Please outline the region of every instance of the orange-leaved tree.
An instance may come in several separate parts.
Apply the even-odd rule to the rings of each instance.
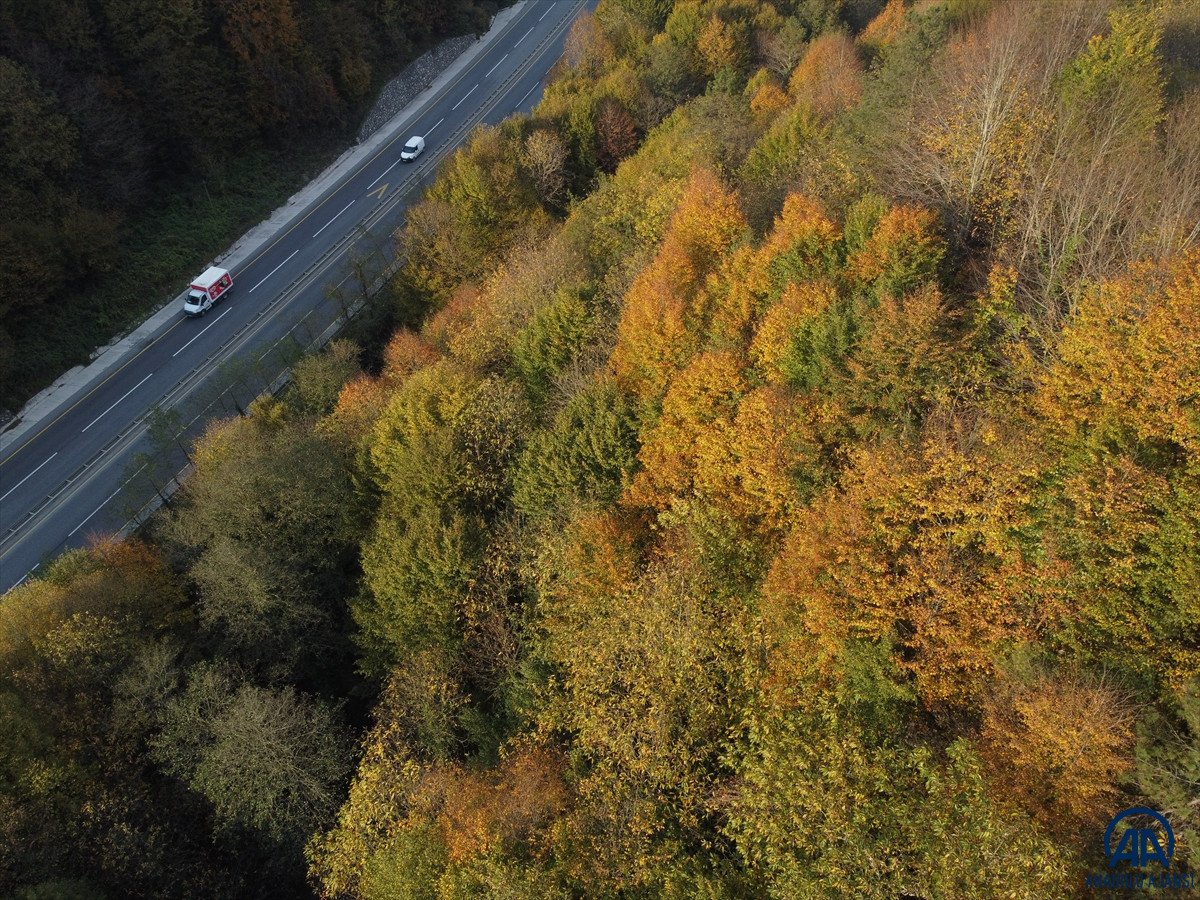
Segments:
[[[767,78],[755,87],[750,100],[750,108],[758,124],[764,125],[773,120],[776,114],[788,106],[789,102],[787,95],[773,80]]]
[[[698,350],[704,313],[704,280],[747,227],[735,194],[728,190],[714,174],[703,168],[694,169],[656,257],[636,278],[623,303],[611,364],[620,381],[644,403],[653,404],[660,400],[670,378]]]
[[[861,282],[870,287],[877,297],[886,294],[898,296],[936,278],[946,249],[945,240],[939,235],[937,217],[930,210],[908,205],[897,205],[889,209],[879,220],[864,245],[847,260],[850,273]]]
[[[804,57],[791,76],[788,89],[792,96],[819,118],[828,119],[857,104],[862,96],[864,69],[857,50],[850,38],[843,31],[832,31],[824,34],[812,41]]]
[[[778,302],[768,309],[757,329],[750,347],[750,356],[761,376],[773,382],[783,382],[789,378],[789,363],[796,337],[802,329],[837,302],[836,286],[826,280],[797,283],[788,283]]]
[[[851,638],[867,638],[894,647],[898,665],[910,674],[921,697],[930,706],[968,703],[981,691],[994,670],[994,658],[1010,644],[1031,638],[1059,613],[1059,598],[1037,563],[1026,558],[1021,531],[1032,523],[1035,468],[996,448],[1000,442],[993,429],[984,426],[984,448],[967,452],[944,439],[928,439],[920,449],[906,452],[895,447],[858,451],[840,489],[825,495],[800,515],[763,588],[764,610],[775,650],[775,666],[786,683],[794,666],[837,674],[840,656]]]
[[[1133,711],[1128,700],[1112,683],[1075,673],[1044,673],[999,679],[984,704],[980,749],[988,765],[989,777],[1003,796],[1017,803],[1056,836],[1081,843],[1094,839],[1095,831],[1120,803],[1119,781],[1133,767]]]
[[[700,355],[676,377],[664,397],[662,414],[644,439],[640,457],[643,468],[636,476],[629,492],[630,501],[661,509],[668,508],[674,498],[684,499],[693,493],[695,480],[700,474],[700,454],[705,453],[711,459],[733,443],[732,425],[738,404],[748,388],[738,358],[727,352],[708,352]]]
[[[905,0],[888,0],[887,4],[880,12],[866,27],[858,37],[859,42],[874,56],[895,42],[905,27],[906,9]]]
[[[724,342],[749,340],[751,330],[770,305],[776,301],[793,285],[833,276],[841,263],[841,230],[829,217],[821,204],[800,193],[791,193],[785,199],[782,208],[762,244],[756,248],[742,247],[728,257],[725,263],[709,282],[709,302],[712,308],[711,332],[714,338]]]

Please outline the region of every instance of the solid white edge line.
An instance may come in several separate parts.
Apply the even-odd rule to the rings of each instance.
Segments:
[[[457,109],[479,86],[478,82],[452,107],[452,111]]]
[[[78,525],[68,534],[68,539],[72,537],[94,516],[118,494],[124,485],[121,486],[110,495]]]
[[[55,457],[58,455],[58,451],[56,451],[42,463],[28,474],[2,496],[0,496],[0,503],[11,494],[15,491]]]
[[[150,373],[104,412],[83,429],[83,432],[87,430],[109,412],[118,404],[125,399],[154,374]],[[119,489],[111,494],[105,501],[76,527],[67,537],[72,537],[81,528],[114,497],[119,493]],[[1,501],[6,498],[30,477],[53,459],[59,453],[57,451],[49,458],[0,498]],[[203,329],[178,351],[172,357],[176,356],[186,348],[209,328],[216,324],[230,309],[227,309],[211,323]],[[276,272],[299,251],[295,251],[261,281],[249,290],[252,292],[260,286]],[[348,209],[352,206],[354,201],[350,203],[339,212],[316,232],[314,233],[313,237],[317,236],[334,221]],[[40,562],[32,568],[17,582],[13,586],[14,588],[20,586],[40,566]],[[517,106],[520,106],[536,89],[539,85],[535,85],[518,101]],[[478,87],[477,83],[452,109],[457,109],[460,104]],[[444,122],[444,117],[424,132],[426,135],[430,133]],[[507,52],[496,65],[489,71],[485,77],[490,76],[497,66],[506,59],[509,54]],[[548,5],[547,10],[539,17],[538,22],[542,21],[549,13],[553,9],[553,5]],[[514,45],[521,43],[534,30],[532,26]],[[381,175],[367,187],[373,187],[383,175]],[[397,163],[393,163],[383,174],[387,174]]]
[[[511,54],[507,53],[485,74],[485,78],[491,76],[495,69]]]
[[[353,200],[349,203],[333,217],[312,235],[315,238],[347,210],[354,205],[355,200]]]
[[[296,250],[277,266],[266,276],[259,282],[254,287],[250,288],[250,292],[254,291],[268,280],[293,257],[294,257],[299,250]]]
[[[185,344],[172,354],[172,358],[176,357],[185,350],[196,340],[212,327],[219,322],[222,317],[232,310],[228,307],[210,323],[198,332]]]
[[[81,433],[85,432],[131,394],[155,373],[151,372],[137,384],[116,401],[108,408],[98,416],[81,431]]]

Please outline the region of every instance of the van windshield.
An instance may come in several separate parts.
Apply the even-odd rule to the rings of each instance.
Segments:
[[[415,142],[409,142],[404,149],[407,152],[416,152],[418,148],[418,144]]]

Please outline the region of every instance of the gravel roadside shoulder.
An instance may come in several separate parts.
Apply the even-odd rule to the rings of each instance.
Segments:
[[[399,114],[466,50],[478,38],[474,35],[468,34],[447,39],[408,64],[381,89],[373,107],[364,119],[357,136],[358,143],[363,142]]]

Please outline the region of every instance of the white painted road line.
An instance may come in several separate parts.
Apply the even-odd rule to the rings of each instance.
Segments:
[[[519,101],[515,104],[514,109],[519,108],[528,97],[536,90],[539,85],[535,84]]]
[[[264,283],[283,267],[298,251],[298,249],[291,254],[282,262],[277,266],[266,276],[252,288],[249,289],[251,293]]]
[[[20,586],[27,578],[40,566],[40,562],[32,568],[17,582],[13,585],[13,589]]]
[[[148,379],[154,374],[151,372],[136,385],[93,420],[83,429],[81,433],[86,431],[113,409],[121,402],[129,396]]]
[[[101,419],[105,417],[126,400],[141,387],[145,385],[155,372],[152,371],[145,376],[130,389],[122,395],[112,404],[85,426],[80,433],[85,433],[97,424]],[[57,452],[47,459],[36,469],[24,478],[18,484],[14,485],[13,481],[9,481],[10,487],[5,489],[0,485],[0,490],[3,494],[0,499],[7,506],[7,500],[13,497],[25,483],[33,484],[32,479],[35,476],[40,474],[41,469],[46,467],[57,455],[61,455],[61,452]],[[70,534],[72,538],[76,535],[81,532],[82,528],[90,526],[90,521],[107,507],[107,505],[114,501],[115,497],[123,492],[128,485],[126,485],[110,494],[105,501],[74,527]],[[220,311],[213,317],[211,322],[201,323],[200,329],[194,332],[192,337],[187,341],[183,347],[173,353],[176,358],[188,349],[193,343],[197,342],[200,336],[219,321],[223,319],[224,314],[232,310],[228,309]],[[61,534],[60,528],[72,517],[77,514],[78,507],[73,502],[70,507],[66,509],[61,509],[55,514],[52,527],[59,534]],[[312,233],[312,237],[315,243],[319,239],[319,235],[323,233],[331,225],[335,223],[337,219],[345,215],[349,210],[356,203],[358,198],[356,197],[342,208],[328,221]],[[277,266],[273,268],[270,272],[251,288],[249,292],[256,292],[257,288],[265,285],[266,280],[273,280],[274,276],[292,260],[296,254],[297,256],[299,251],[295,251]],[[488,71],[486,78],[489,82],[489,90],[494,90],[494,87],[490,85],[490,79],[498,69],[500,64],[503,64],[511,54],[509,50]],[[469,101],[470,96],[477,91],[479,84],[475,84],[454,105],[455,111]],[[544,83],[533,85],[524,95],[519,102],[521,106],[530,99],[531,95],[543,86]],[[516,47],[525,40],[531,37],[536,27],[530,27],[518,40],[514,46],[515,50],[524,56],[523,52]],[[546,3],[544,9],[543,13],[539,14],[538,22],[541,23],[547,18],[550,12],[555,11],[553,3]],[[561,35],[561,29],[566,27],[566,23],[561,21],[553,26],[548,26],[554,35]],[[89,471],[81,481],[85,484],[91,485],[96,484],[95,474]],[[39,566],[35,565],[23,576],[20,584],[34,576]],[[310,311],[314,318],[318,318],[317,313],[324,312],[324,307],[321,307],[319,297],[315,309]],[[136,406],[131,408],[131,412],[136,411],[138,415],[143,415],[144,405],[140,400]],[[444,123],[444,118],[438,120],[425,134],[430,134]],[[38,545],[30,548],[33,550],[41,550],[40,544],[43,542],[39,533],[37,542],[32,542]],[[372,182],[372,188],[384,183],[383,182],[383,177],[381,177]],[[111,523],[106,519],[100,522],[97,527],[103,527],[107,528]],[[5,554],[7,561],[12,561],[16,554],[11,555]],[[456,129],[455,135],[451,135],[456,141],[460,132]],[[389,165],[388,170],[393,172],[395,163]],[[311,228],[311,217],[304,224]],[[106,426],[98,435],[105,433],[109,430]],[[565,3],[559,11],[565,11],[566,4]],[[262,253],[266,253],[271,247],[267,247]],[[571,8],[578,8],[575,4],[571,4]],[[69,439],[63,442],[63,445],[69,443]],[[485,107],[490,102],[485,100]],[[277,243],[281,238],[274,238]],[[282,247],[278,247],[277,250],[281,251]],[[109,449],[116,449],[115,445]],[[522,70],[526,64],[521,65]],[[422,160],[422,162],[427,162],[430,160]],[[441,151],[437,151],[440,157]],[[23,550],[22,556],[26,555]],[[505,86],[507,89],[508,85],[506,82]],[[53,474],[49,472],[48,477]],[[505,91],[510,96],[512,94]],[[498,102],[501,98],[496,98]],[[10,468],[5,465],[5,469]],[[406,179],[410,182],[415,179],[410,180]],[[358,216],[356,212],[356,221]],[[443,143],[443,147],[447,146]],[[100,399],[95,397],[92,399]],[[100,443],[99,439],[96,443]],[[126,421],[123,418],[122,422]],[[107,440],[107,435],[104,439]],[[68,424],[64,422],[61,424]],[[473,71],[477,72],[477,69]],[[127,418],[133,418],[132,416]]]
[[[0,496],[0,503],[5,499],[54,458],[58,455],[57,451],[10,489],[2,496]]]
[[[314,233],[313,238],[317,237],[323,231],[334,221],[353,205],[355,201],[351,201],[323,226]]]
[[[225,315],[232,310],[227,308],[208,325],[202,329],[172,355],[172,359],[176,357],[187,349],[190,345],[218,322]]]
[[[444,122],[444,116],[441,120],[440,118],[439,121],[429,128],[425,133],[426,137],[429,134]]]
[[[497,67],[507,58],[509,54],[507,52],[485,75],[485,77],[490,77]]]
[[[368,185],[368,191],[396,166],[400,161],[399,157],[395,161]]]
[[[452,107],[452,111],[457,109],[478,87],[478,82]]]
[[[123,486],[121,486],[110,495],[78,525],[69,533],[68,538],[72,537],[93,517],[119,493]]]

